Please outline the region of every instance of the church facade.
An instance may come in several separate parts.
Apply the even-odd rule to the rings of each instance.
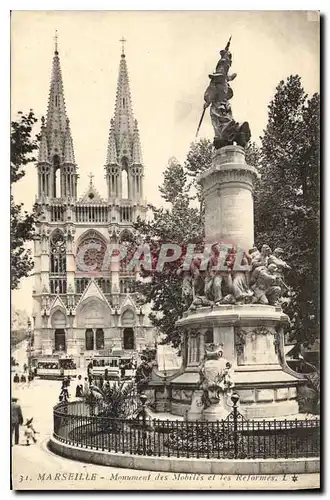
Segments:
[[[128,245],[134,235],[133,224],[137,217],[145,220],[147,207],[143,194],[143,177],[144,171],[138,125],[133,115],[126,57],[123,48],[120,60],[114,116],[111,120],[106,155],[105,176],[107,188],[107,198],[102,198],[93,183],[93,175],[91,174],[88,188],[82,197],[78,197],[78,167],[76,163],[69,119],[66,111],[59,53],[56,41],[52,64],[52,73],[46,119],[42,118],[41,135],[37,167],[38,173],[38,192],[37,197],[38,219],[34,244],[35,278],[33,294],[34,344],[34,356],[71,356],[78,367],[86,366],[86,360],[96,355],[106,356],[115,351],[126,355],[155,344],[155,332],[148,319],[149,307],[138,302],[136,294],[132,292],[132,284],[137,277],[136,273],[127,269],[125,262],[105,264],[107,249],[110,244]]]

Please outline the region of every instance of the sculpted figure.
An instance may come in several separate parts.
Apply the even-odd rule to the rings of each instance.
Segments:
[[[277,268],[278,272],[278,273],[282,275],[285,268],[286,269],[288,270],[292,268],[282,259],[283,252],[285,251],[281,248],[276,248],[273,253],[269,256],[268,260],[268,264],[275,264]]]
[[[260,271],[260,268],[267,268],[269,261],[269,257],[272,253],[270,248],[267,244],[263,244],[260,252],[257,251],[252,254],[253,255],[251,265],[252,263],[252,272],[250,276],[250,286],[254,285],[255,284]]]
[[[137,386],[137,390],[139,393],[144,391],[148,388],[148,383],[150,379],[152,371],[152,365],[143,355],[141,364],[137,367],[135,377],[135,381]]]
[[[47,294],[46,299],[46,309],[49,310],[50,308],[50,298]]]
[[[234,249],[226,251],[226,255],[221,256],[218,251],[218,255],[215,250],[209,262],[208,269],[205,280],[205,296],[216,304],[220,304],[224,302],[228,303],[228,295],[230,295],[232,290],[232,284],[231,269],[233,265],[235,257]],[[220,257],[225,257],[224,262],[227,270],[223,270],[217,269]],[[224,297],[224,289],[228,293]]]
[[[199,270],[200,265],[198,260],[193,260],[190,265],[189,269],[179,268],[177,272],[177,276],[182,277],[182,299],[185,309],[187,309],[192,306],[192,308],[199,305],[204,305],[202,300],[204,295],[204,280],[203,273]]]
[[[235,142],[243,148],[249,140],[251,136],[249,125],[247,122],[240,124],[233,119],[231,108],[229,101],[233,96],[233,92],[228,82],[235,80],[237,73],[229,74],[229,70],[232,63],[232,55],[229,50],[230,44],[230,39],[224,50],[220,51],[221,58],[218,62],[216,68],[215,73],[209,75],[211,81],[204,95],[204,105],[202,117],[198,129],[198,131],[206,109],[210,106],[210,115],[215,134],[214,145],[217,149],[226,145],[232,144]]]
[[[258,267],[254,272],[255,274],[255,282],[251,288],[254,292],[254,296],[252,299],[252,303],[268,304],[273,305],[277,305],[282,292],[280,284],[280,280],[277,274],[277,268],[274,264],[270,264],[267,268],[263,266]]]
[[[244,271],[233,271],[232,288],[232,292],[236,302],[246,303],[250,302],[253,295],[253,292],[249,288],[248,272]],[[250,255],[244,254],[242,260],[241,265],[244,266],[250,264],[252,259]]]
[[[183,304],[185,309],[188,309],[191,304],[193,300],[193,279],[190,268],[189,270],[185,270],[181,268],[179,268],[177,272],[177,276],[182,278],[182,282],[181,295]]]
[[[252,269],[253,270],[256,268],[254,267],[258,267],[260,260],[261,256],[260,252],[256,246],[253,247],[253,248],[249,250],[249,255],[251,259],[251,263]]]
[[[264,244],[263,246],[262,244],[261,251],[259,252],[255,252],[253,257],[252,259],[253,267],[255,268],[260,266],[264,266],[267,267],[269,262],[269,257],[272,253],[271,249],[268,245]]]
[[[220,400],[223,400],[223,396],[226,394],[233,388],[234,384],[231,373],[231,364],[223,356],[223,346],[211,344],[206,348],[205,357],[200,366],[200,386],[203,391],[203,397],[204,409],[215,404],[219,404]]]
[[[222,297],[222,290],[223,272],[210,270],[205,279],[205,297],[216,304],[221,303]]]

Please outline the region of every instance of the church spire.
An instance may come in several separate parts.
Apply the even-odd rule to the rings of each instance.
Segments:
[[[64,142],[66,130],[66,125],[67,117],[65,105],[64,93],[58,46],[57,31],[55,37],[55,44],[52,65],[52,71],[47,111],[46,122],[48,145],[49,154],[52,156],[56,154],[62,159],[64,151]]]
[[[132,163],[135,165],[142,165],[143,163],[141,146],[137,120],[135,120],[134,123],[133,144]]]
[[[126,58],[124,44],[126,41],[123,37],[120,41],[122,45],[117,86],[114,117],[110,122],[110,127],[107,151],[107,158],[105,167],[108,190],[108,199],[124,200],[136,203],[142,199],[142,193],[143,171],[141,147],[137,122],[134,118],[133,114]]]
[[[115,105],[114,122],[115,134],[116,136],[117,150],[120,154],[126,156],[130,159],[132,151],[127,143],[131,143],[133,132],[134,120],[131,99],[127,66],[126,57],[123,46],[120,62]]]
[[[72,135],[71,137],[70,122],[68,118],[67,117],[66,124],[66,128],[64,140],[64,146],[63,159],[64,163],[75,165],[75,157],[74,153]]]
[[[47,140],[47,136],[45,124],[45,120],[44,116],[42,116],[41,121],[41,134],[39,150],[38,162],[41,163],[48,163],[49,161],[48,148]]]
[[[110,127],[108,143],[107,159],[106,161],[107,165],[116,164],[117,164],[118,161],[116,147],[116,142],[114,125],[114,121],[112,118],[110,122]]]
[[[69,199],[76,199],[77,191],[77,177],[73,144],[69,122],[66,111],[58,46],[57,31],[55,35],[54,53],[52,63],[52,69],[46,120],[42,119],[41,136],[38,165],[39,175],[39,197],[45,196],[51,199],[58,198]]]

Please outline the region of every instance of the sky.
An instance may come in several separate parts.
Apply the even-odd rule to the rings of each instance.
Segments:
[[[90,171],[94,174],[94,183],[101,195],[105,195],[104,168],[110,119],[113,115],[121,48],[120,39],[124,36],[127,41],[125,48],[134,114],[139,126],[145,169],[144,194],[148,201],[158,206],[163,203],[158,190],[168,159],[174,156],[183,163],[194,138],[203,105],[203,94],[209,82],[208,74],[214,72],[220,51],[232,35],[231,50],[233,55],[232,72],[239,74],[231,86],[235,94],[231,102],[234,118],[238,121],[249,121],[253,140],[257,141],[267,123],[267,107],[275,92],[279,82],[292,74],[299,74],[306,92],[310,94],[319,91],[319,21],[317,12],[295,11],[45,11],[13,11],[11,19],[11,104],[12,120],[17,116],[17,111],[28,112],[31,107],[38,118],[46,114],[52,62],[55,29],[58,33],[58,42],[67,112],[70,122],[79,174],[78,195],[82,195],[88,187]],[[16,202],[23,202],[26,209],[31,210],[37,190],[37,170],[31,165],[26,175],[13,189]],[[33,277],[22,280],[20,287],[12,296],[14,306],[31,311]],[[207,112],[198,137],[213,138],[213,129]]]

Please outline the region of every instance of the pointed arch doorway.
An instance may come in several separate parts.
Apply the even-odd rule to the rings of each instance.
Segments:
[[[66,336],[65,331],[64,329],[60,329],[56,328],[55,331],[54,335],[55,337],[55,351],[60,351],[65,352],[66,350]]]
[[[124,350],[134,350],[135,339],[134,336],[134,329],[131,327],[125,327],[123,331],[123,344]]]

